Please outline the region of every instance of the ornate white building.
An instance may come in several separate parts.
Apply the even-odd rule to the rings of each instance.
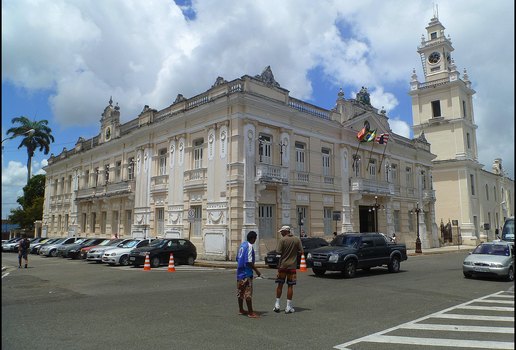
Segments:
[[[411,140],[392,133],[386,114],[370,105],[368,92],[364,88],[355,99],[346,99],[342,91],[338,93],[335,109],[327,110],[293,98],[275,80],[268,66],[261,74],[253,77],[246,75],[231,81],[219,77],[206,92],[188,99],[179,94],[171,105],[159,111],[145,106],[139,116],[126,123],[120,124],[120,108],[111,101],[102,114],[100,133],[89,139],[80,138],[72,150],[64,150],[57,156],[52,155],[48,161],[43,223],[43,235],[54,236],[76,235],[87,236],[152,237],[188,237],[197,247],[200,257],[217,260],[234,259],[239,245],[250,229],[258,232],[258,255],[262,256],[276,245],[278,227],[291,224],[297,234],[303,232],[310,236],[331,236],[333,231],[380,231],[398,238],[412,249],[419,231],[423,248],[438,245],[438,232],[435,224],[434,193],[431,184],[433,154],[424,136]],[[370,142],[359,145],[357,134],[367,121],[377,134],[390,133],[387,145]],[[418,206],[421,210],[418,231],[414,209]]]
[[[419,82],[414,70],[410,86],[410,94],[412,98],[413,127],[414,135],[424,135],[431,145],[431,151],[437,156],[433,161],[433,185],[436,192],[436,202],[435,217],[440,226],[450,224],[453,228],[453,242],[455,243],[460,232],[463,243],[472,244],[494,238],[495,228],[502,226],[506,217],[514,215],[513,206],[514,181],[505,176],[501,159],[495,159],[492,166],[492,171],[483,170],[483,165],[478,162],[478,145],[476,135],[476,129],[472,96],[476,93],[471,86],[471,82],[465,69],[462,78],[451,55],[454,50],[450,37],[445,37],[444,28],[435,14],[426,28],[427,34],[422,36],[418,51],[421,57],[425,82]]]

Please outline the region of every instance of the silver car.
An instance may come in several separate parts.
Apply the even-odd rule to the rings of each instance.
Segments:
[[[57,256],[58,248],[62,245],[74,243],[75,241],[79,239],[80,238],[70,237],[65,237],[51,244],[46,244],[42,246],[41,247],[39,251],[39,255],[50,257],[50,256],[55,257]]]
[[[132,240],[133,239],[116,239],[114,240],[107,240],[107,243],[103,242],[100,244],[91,248],[86,255],[86,261],[94,261],[100,264],[105,251],[119,247],[123,246],[125,242]]]
[[[514,245],[512,242],[498,241],[480,243],[466,258],[463,263],[463,273],[466,278],[469,278],[473,276],[487,276],[502,277],[509,281],[514,281]]]
[[[122,245],[115,248],[111,249],[105,251],[102,257],[102,262],[107,263],[111,265],[121,265],[125,266],[129,265],[129,255],[130,251],[136,248],[147,246],[154,239],[133,239],[126,242]]]

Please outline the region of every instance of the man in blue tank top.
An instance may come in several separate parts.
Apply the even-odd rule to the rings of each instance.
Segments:
[[[251,318],[256,318],[260,317],[253,311],[252,303],[253,281],[253,269],[259,278],[261,274],[255,266],[255,254],[253,246],[257,238],[257,233],[254,231],[250,231],[247,235],[247,241],[242,243],[237,254],[237,294],[239,309],[239,314],[246,315]],[[244,298],[246,302],[248,311],[246,312],[243,307]]]

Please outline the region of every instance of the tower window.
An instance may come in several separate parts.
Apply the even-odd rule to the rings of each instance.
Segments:
[[[437,38],[437,32],[432,32],[430,35],[430,37],[432,40]]]
[[[470,135],[468,132],[466,135],[467,141],[466,139],[467,143],[467,148],[469,149],[471,148],[470,143]]]
[[[463,99],[462,103],[463,115],[464,118],[466,118],[466,103]]]
[[[432,110],[432,114],[433,118],[441,117],[441,111],[440,102],[438,99],[437,101],[433,101],[431,102]]]
[[[471,195],[475,195],[475,190],[474,175],[472,174],[470,174],[470,179],[471,191]]]

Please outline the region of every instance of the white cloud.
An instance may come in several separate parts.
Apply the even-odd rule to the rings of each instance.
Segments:
[[[13,161],[9,161],[6,168],[2,167],[2,173],[1,177],[2,181],[2,218],[6,219],[10,212],[10,209],[18,207],[19,205],[16,201],[19,196],[23,195],[23,186],[25,186],[27,178],[27,170],[25,165],[19,162]]]
[[[394,118],[396,119],[389,119],[389,125],[390,125],[393,132],[400,135],[405,137],[408,138],[410,137],[411,127],[408,123],[402,120],[398,119]]]
[[[40,0],[2,1],[2,79],[28,89],[49,89],[53,91],[50,101],[55,120],[60,126],[97,125],[103,108],[110,96],[120,105],[123,122],[136,117],[145,104],[158,109],[171,105],[179,92],[188,98],[209,88],[218,76],[231,80],[246,74],[259,74],[265,66],[270,65],[277,81],[295,97],[317,102],[318,92],[307,73],[318,67],[325,75],[322,79],[334,87],[335,98],[340,86],[346,87],[346,96],[364,86],[368,86],[374,107],[392,111],[399,107],[400,95],[407,94],[412,67],[416,69],[419,79],[423,77],[417,47],[433,13],[432,4],[425,0],[380,2],[375,0],[314,2],[310,0],[258,1],[193,1],[192,8],[196,14],[194,21],[185,19],[179,7],[169,0],[118,0],[93,2],[85,0],[56,0],[50,3]],[[478,126],[479,160],[490,168],[494,156],[500,156],[514,178],[514,3],[509,0],[490,1],[476,0],[444,0],[439,3],[439,17],[456,50],[452,54],[460,72],[466,67],[475,90],[475,119]],[[392,130],[408,137],[410,128],[402,118],[392,118],[388,112]]]

